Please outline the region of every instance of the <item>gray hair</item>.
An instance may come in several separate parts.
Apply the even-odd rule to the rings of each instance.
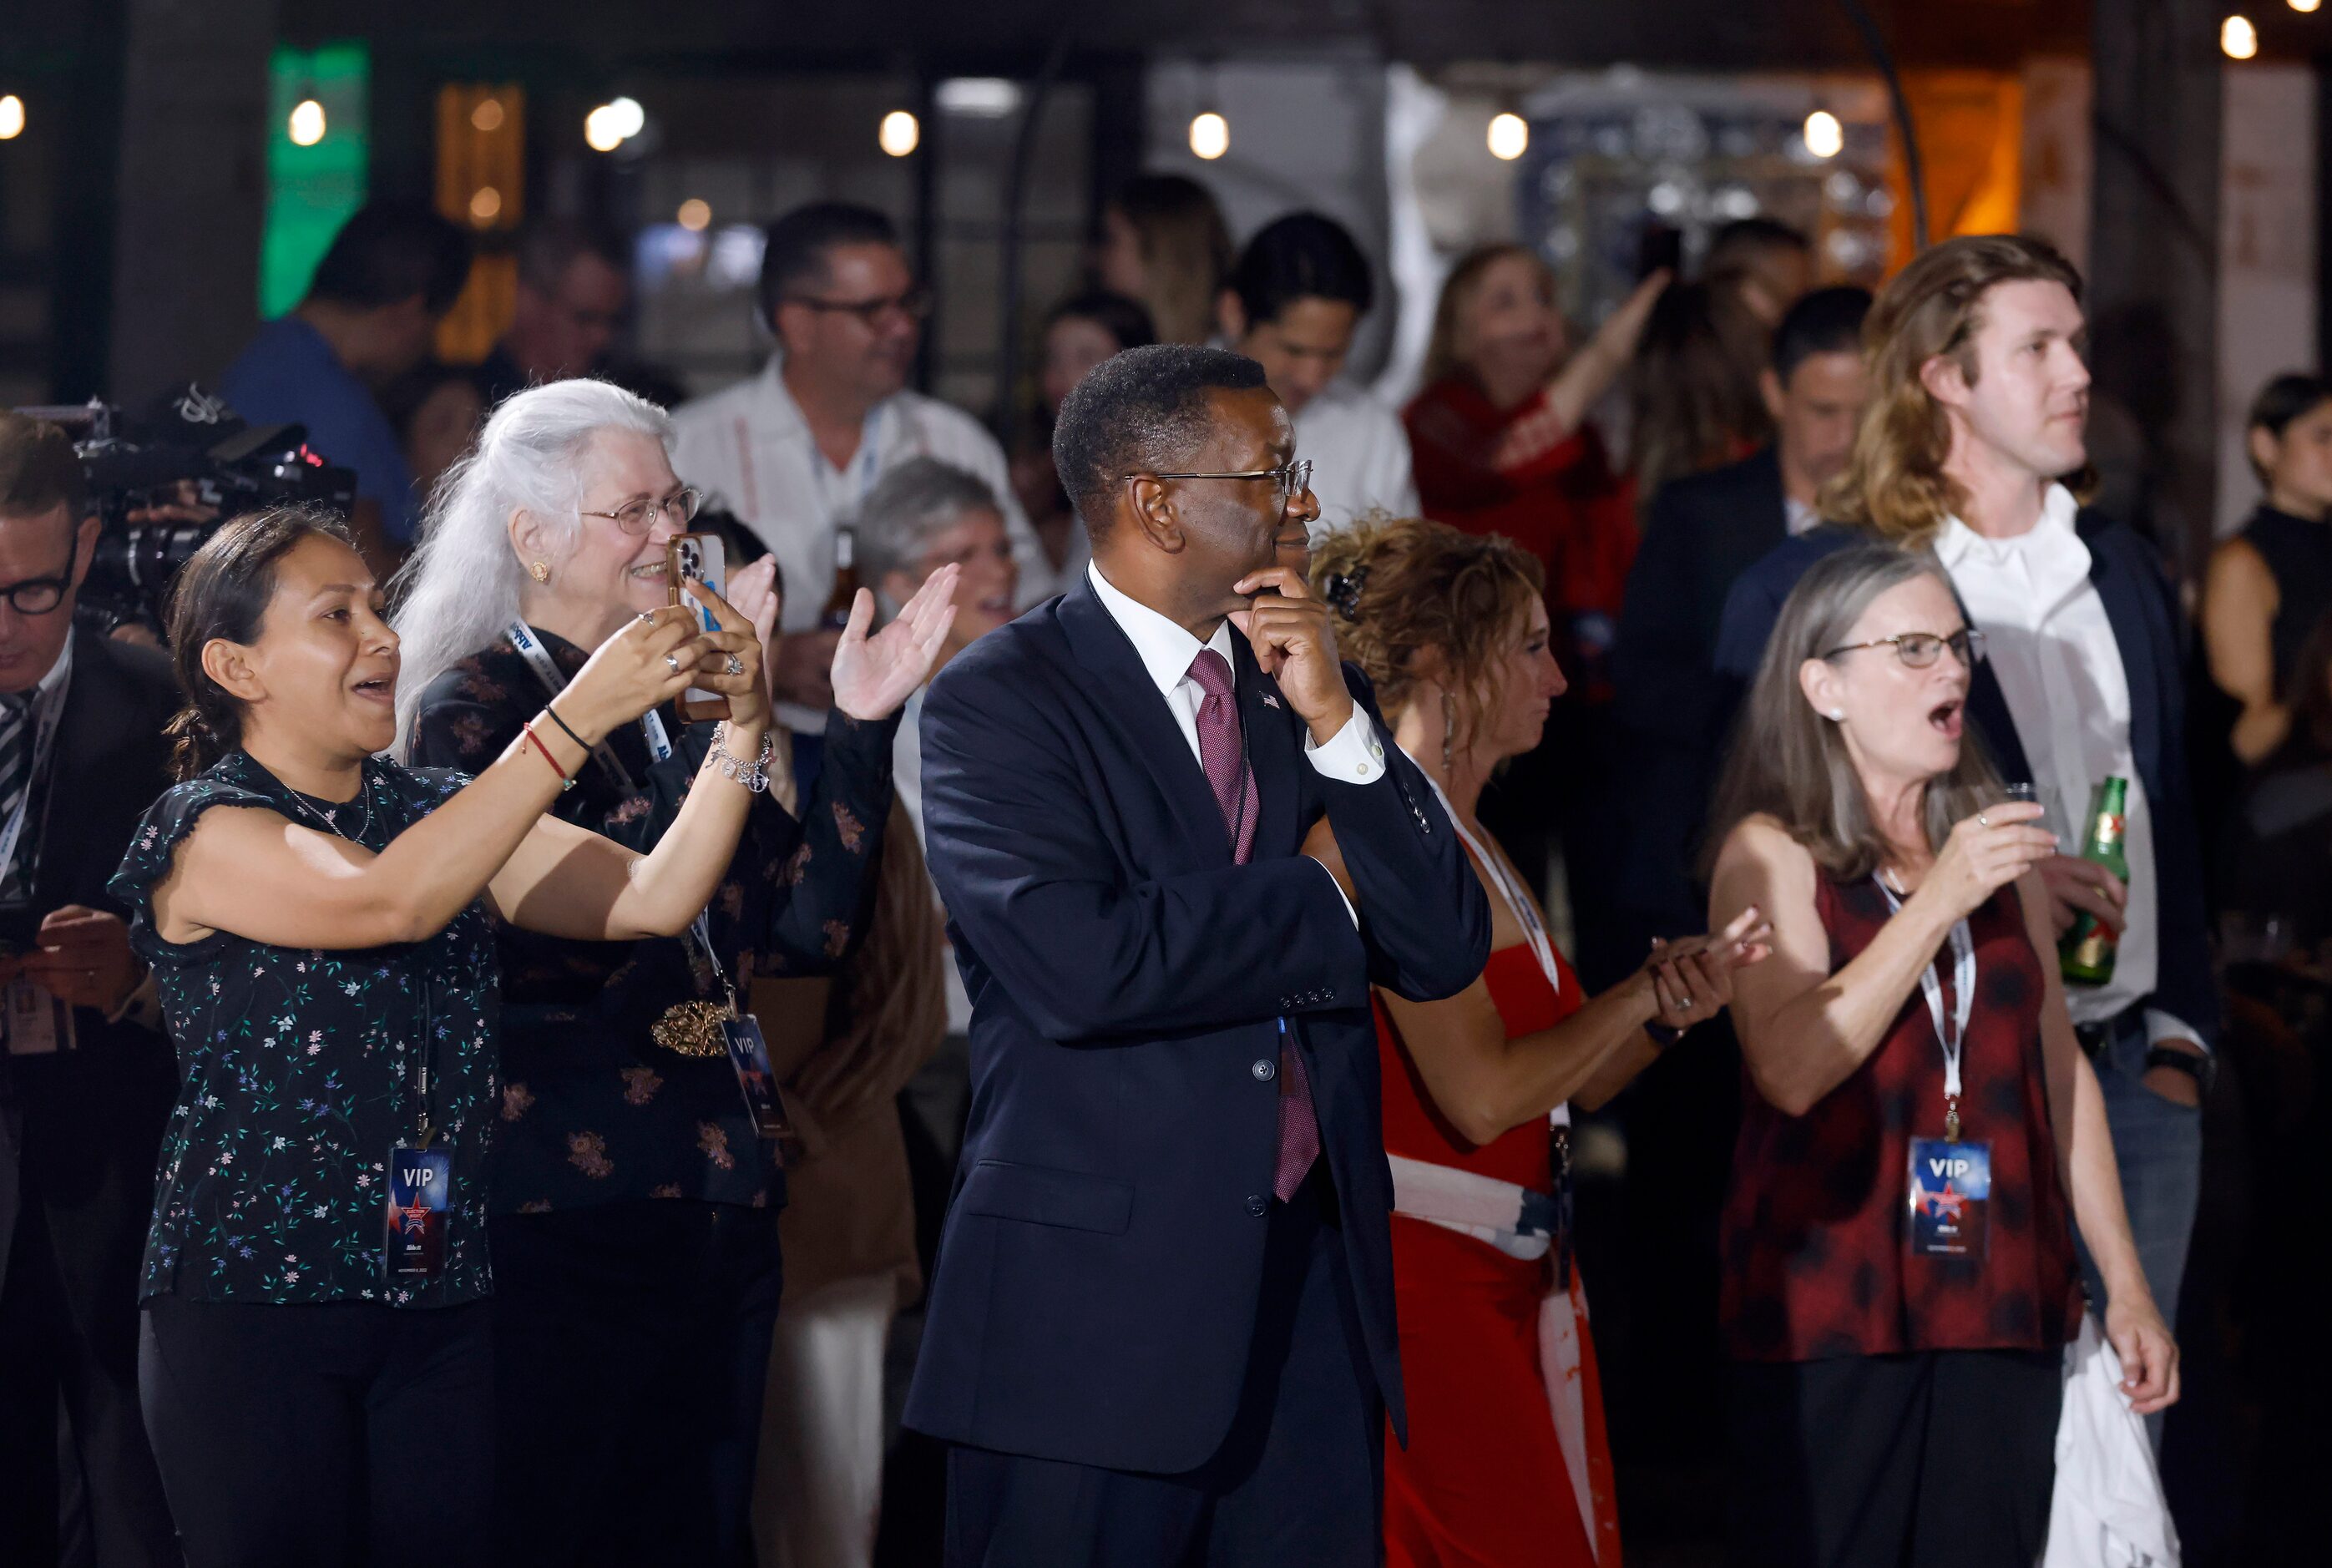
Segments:
[[[669,449],[674,436],[670,419],[657,406],[605,381],[574,378],[529,388],[509,397],[491,416],[473,449],[448,470],[433,492],[418,550],[398,578],[393,624],[404,642],[397,703],[397,751],[406,751],[420,699],[427,686],[454,664],[488,646],[518,615],[524,572],[508,534],[511,517],[529,512],[554,526],[562,557],[578,538],[585,460],[594,438],[605,429],[651,435]]]
[[[1801,666],[1840,646],[1873,600],[1899,585],[1926,576],[1949,585],[1948,577],[1932,554],[1875,541],[1850,546],[1815,563],[1785,600],[1750,690],[1717,793],[1706,853],[1712,858],[1734,827],[1751,815],[1773,817],[1831,875],[1848,881],[1872,875],[1891,857],[1891,849],[1871,816],[1864,788],[1839,727],[1816,712],[1800,684]],[[1922,806],[1929,844],[1939,849],[1955,823],[1997,798],[1998,779],[1973,729],[1964,731],[1959,760],[1951,770],[1929,781]]]
[[[855,562],[861,579],[881,595],[881,584],[893,570],[914,575],[932,539],[968,512],[985,509],[1001,514],[1002,507],[993,489],[979,475],[930,456],[916,456],[885,472],[865,497],[855,521]]]

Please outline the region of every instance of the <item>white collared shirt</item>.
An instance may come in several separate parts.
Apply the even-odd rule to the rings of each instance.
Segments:
[[[1192,754],[1203,770],[1203,756],[1197,727],[1198,712],[1206,693],[1188,671],[1202,648],[1212,648],[1236,671],[1230,626],[1226,619],[1204,645],[1183,627],[1110,585],[1096,566],[1089,563],[1086,573],[1098,598],[1130,639],[1150,678],[1167,704]],[[1365,712],[1356,703],[1350,721],[1324,745],[1316,744],[1307,731],[1305,742],[1305,756],[1323,777],[1348,783],[1371,783],[1385,771],[1382,746]],[[1331,875],[1331,883],[1357,924],[1357,914]]]
[[[1358,519],[1378,511],[1400,518],[1420,514],[1407,432],[1396,413],[1362,388],[1338,379],[1315,395],[1294,418],[1297,458],[1313,461],[1312,488],[1321,512],[1311,527],[1315,536],[1349,529]]]
[[[1805,533],[1819,524],[1822,520],[1817,507],[1785,494],[1784,504],[1786,531],[1792,538]]]
[[[2061,483],[2049,488],[2039,521],[2026,533],[2005,539],[1981,536],[1956,518],[1947,519],[1934,546],[1973,622],[1984,632],[1986,654],[2031,767],[2050,827],[2059,834],[2064,853],[2076,854],[2098,787],[2108,774],[2128,780],[2124,853],[2129,868],[2127,917],[2112,980],[2102,987],[2067,987],[2068,1006],[2076,1023],[2103,1023],[2154,990],[2159,965],[2158,902],[2151,810],[2131,751],[2131,694],[2117,636],[2089,573],[2092,557],[2075,530],[2078,502]],[[2147,1009],[2148,1039],[2202,1037],[2173,1015]]]
[[[870,409],[858,451],[839,471],[823,454],[781,376],[781,359],[773,357],[760,374],[674,411],[674,467],[681,478],[736,515],[776,555],[785,580],[780,627],[788,633],[814,630],[836,580],[836,531],[852,519],[881,475],[910,458],[926,454],[979,475],[996,495],[1019,569],[1018,608],[1033,605],[1055,591],[1054,577],[1013,491],[1004,452],[986,429],[959,408],[904,389]],[[825,717],[785,703],[779,710],[788,725],[816,732]]]

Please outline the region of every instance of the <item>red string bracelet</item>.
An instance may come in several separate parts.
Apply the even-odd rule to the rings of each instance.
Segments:
[[[521,727],[523,735],[541,754],[560,779],[562,791],[573,788],[575,781],[558,763],[554,756],[532,730],[530,722],[524,722]]]

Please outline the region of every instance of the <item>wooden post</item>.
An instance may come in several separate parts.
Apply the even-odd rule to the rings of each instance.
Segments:
[[[2209,549],[2215,501],[2219,188],[2222,168],[2222,60],[2217,42],[2222,8],[2212,0],[2093,0],[2095,172],[2087,301],[2094,345],[2091,451],[2106,481],[2100,502],[2153,538],[2167,566],[2192,579]]]

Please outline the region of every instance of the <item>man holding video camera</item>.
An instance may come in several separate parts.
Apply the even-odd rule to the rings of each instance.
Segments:
[[[73,1560],[111,1565],[177,1563],[174,1532],[143,1429],[137,1393],[138,1277],[152,1203],[156,1159],[176,1086],[176,1066],[143,966],[133,957],[121,912],[103,892],[142,813],[167,787],[165,724],[178,701],[168,662],[157,651],[74,629],[73,600],[90,565],[100,526],[85,495],[81,463],[62,429],[0,410],[0,1563],[57,1562],[61,1513],[70,1515]],[[61,1402],[71,1441],[60,1442]]]

